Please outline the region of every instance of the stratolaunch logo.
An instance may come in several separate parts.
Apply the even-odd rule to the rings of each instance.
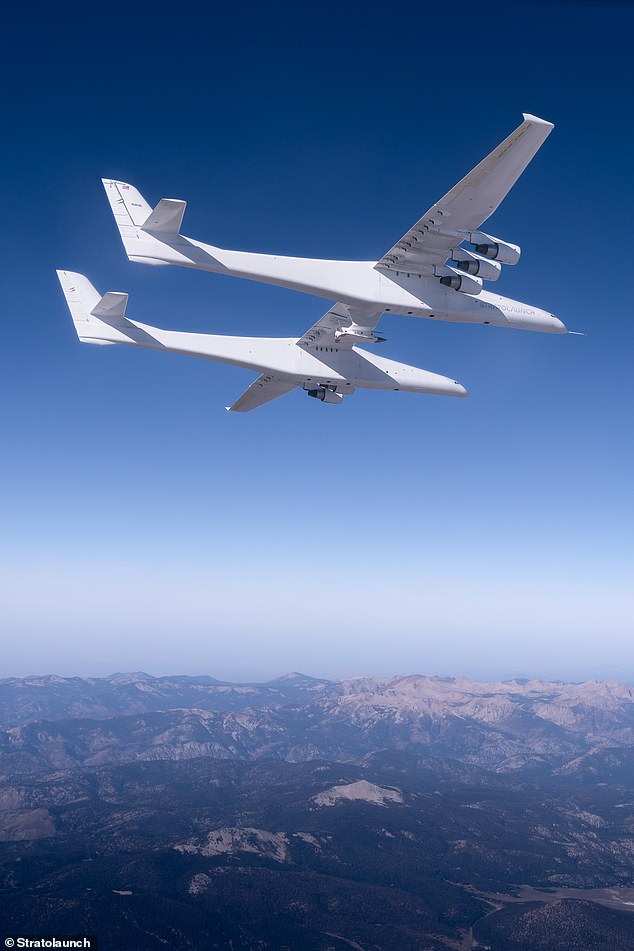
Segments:
[[[90,951],[98,951],[98,942],[95,936],[76,935],[72,936],[7,936],[4,940],[4,947],[11,949],[90,949]]]

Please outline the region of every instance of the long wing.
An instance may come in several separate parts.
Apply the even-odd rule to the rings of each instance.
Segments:
[[[433,265],[442,265],[449,256],[450,251],[469,238],[469,232],[476,231],[494,212],[535,155],[553,128],[553,124],[525,113],[523,123],[424,215],[397,244],[390,249],[375,266],[379,269],[405,271],[421,274],[433,273]]]
[[[342,303],[337,303],[298,340],[298,345],[306,347],[335,347],[339,349],[350,349],[356,344],[365,342],[370,343],[382,342],[383,338],[373,332],[384,310],[375,308],[363,308]]]
[[[226,407],[228,411],[241,412],[248,412],[290,392],[297,388],[298,383],[281,379],[266,373],[256,379],[231,407]]]

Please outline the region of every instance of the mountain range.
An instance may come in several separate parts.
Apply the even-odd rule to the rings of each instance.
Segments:
[[[634,940],[634,690],[614,682],[555,683],[536,680],[482,683],[464,678],[413,676],[332,681],[293,674],[265,684],[232,684],[205,677],[155,677],[138,672],[103,678],[33,677],[0,681],[0,919],[8,935],[37,925],[54,933],[93,932],[105,949],[214,948],[238,951],[408,951],[488,948],[501,951],[632,951]]]
[[[614,682],[552,683],[537,680],[486,684],[467,679],[413,676],[384,679],[361,677],[332,682],[294,674],[266,684],[225,684],[208,677],[156,677],[118,674],[104,679],[46,677],[0,680],[0,774],[149,759],[171,760],[202,756],[251,760],[273,757],[295,762],[319,759],[353,763],[380,749],[420,751],[497,771],[582,769],[586,758],[608,748],[625,749],[634,746],[634,689]]]

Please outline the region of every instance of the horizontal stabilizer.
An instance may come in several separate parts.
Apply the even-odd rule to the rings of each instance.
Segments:
[[[128,293],[109,292],[101,298],[96,306],[89,312],[94,316],[100,318],[124,318],[128,299]]]
[[[186,202],[182,200],[168,199],[161,199],[160,201],[142,225],[142,230],[153,233],[179,234],[186,206]]]

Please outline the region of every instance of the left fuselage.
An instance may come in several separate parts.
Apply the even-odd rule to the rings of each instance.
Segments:
[[[296,338],[256,338],[212,335],[159,329],[126,318],[125,322],[106,328],[102,322],[87,324],[79,336],[85,342],[101,342],[122,343],[185,354],[268,373],[309,388],[316,385],[330,386],[345,394],[357,388],[396,390],[459,397],[467,395],[466,390],[456,381],[432,372],[382,357],[361,348],[316,347],[307,345]]]

